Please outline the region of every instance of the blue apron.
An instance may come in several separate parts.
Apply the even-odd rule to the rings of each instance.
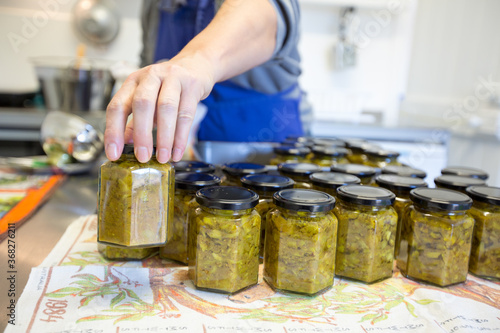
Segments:
[[[295,85],[285,91],[274,94],[266,94],[252,90],[243,88],[229,81],[225,81],[215,84],[209,96],[203,102],[207,107],[207,114],[200,124],[197,140],[251,142],[281,142],[288,136],[302,136],[303,132],[299,111],[301,94],[296,92],[299,87]],[[157,42],[155,54],[155,61],[172,58],[197,34],[209,24],[215,14],[214,0],[187,0],[187,4],[174,10],[161,10]]]

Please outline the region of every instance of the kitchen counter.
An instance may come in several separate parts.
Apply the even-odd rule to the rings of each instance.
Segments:
[[[16,282],[15,295],[16,303],[27,282],[32,267],[38,266],[49,253],[61,237],[70,223],[81,215],[95,214],[97,199],[97,180],[96,171],[86,175],[69,177],[52,195],[48,201],[27,221],[15,231],[16,261]],[[8,280],[7,265],[8,259],[7,238],[0,243],[0,260],[3,270],[0,281],[0,289],[2,293],[0,300],[0,309],[2,309],[0,319],[0,332],[4,330],[8,322],[7,307],[11,298],[7,294],[10,284]]]

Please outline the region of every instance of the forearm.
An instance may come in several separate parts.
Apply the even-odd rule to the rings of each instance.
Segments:
[[[219,82],[242,73],[269,60],[273,53],[276,44],[277,22],[277,13],[268,0],[226,0],[210,24],[191,41],[173,60],[177,58],[189,57],[195,54],[200,55],[205,58],[212,68],[214,81]]]

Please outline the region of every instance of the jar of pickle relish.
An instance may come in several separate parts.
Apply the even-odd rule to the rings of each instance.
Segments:
[[[358,164],[339,164],[335,165],[332,165],[330,168],[332,172],[351,174],[357,177],[361,180],[361,185],[369,185],[374,182],[374,178],[376,174],[376,169],[372,167],[364,165]]]
[[[310,175],[310,180],[313,186],[313,189],[327,193],[331,195],[335,198],[337,197],[337,188],[344,185],[353,184],[359,184],[361,180],[357,177],[349,174],[329,172],[317,172]]]
[[[274,148],[275,157],[271,159],[270,164],[273,165],[277,165],[281,163],[296,163],[307,162],[308,156],[312,151],[307,147],[298,147],[295,145],[282,145]]]
[[[130,247],[148,247],[164,245],[171,236],[171,225],[173,217],[174,185],[174,169],[169,163],[161,164],[156,160],[154,149],[152,159],[145,163],[138,162],[134,155],[134,149],[132,145],[125,145],[123,153],[117,161],[108,161],[100,167],[98,188],[98,242],[108,245]]]
[[[256,174],[258,175],[248,175],[241,178],[243,186],[255,192],[259,195],[259,202],[255,208],[261,217],[260,243],[259,258],[263,259],[266,221],[267,214],[270,210],[275,208],[273,201],[273,194],[279,190],[293,188],[294,182],[291,178],[279,175]]]
[[[229,186],[213,186],[200,189],[196,194],[196,201],[200,206],[195,211],[190,221],[188,234],[189,238],[188,249],[189,275],[195,286],[199,289],[231,294],[256,284],[258,282],[259,262],[260,216],[254,208],[258,203],[259,197],[255,192],[241,187]]]
[[[172,237],[165,246],[159,248],[159,256],[162,258],[175,260],[184,264],[188,264],[187,252],[188,248],[188,229],[190,216],[198,206],[195,199],[196,191],[207,186],[216,186],[220,184],[220,180],[217,176],[210,174],[195,172],[176,173],[175,181],[174,216],[172,226]]]
[[[487,180],[489,176],[485,171],[478,169],[474,168],[464,167],[451,166],[445,168],[440,171],[444,175],[452,175],[466,177],[478,178],[480,179]]]
[[[312,149],[313,156],[311,162],[320,166],[325,167],[329,167],[334,164],[345,164],[350,163],[346,157],[348,153],[347,149],[339,147],[318,146],[314,146]]]
[[[365,163],[366,165],[378,168],[382,168],[389,165],[400,166],[400,164],[397,159],[400,155],[399,152],[388,150],[376,148],[371,148],[366,150],[365,151],[366,159]]]
[[[435,178],[434,181],[436,187],[449,189],[461,192],[465,194],[466,188],[470,186],[485,185],[485,181],[479,178],[466,177],[450,175],[442,175]]]
[[[338,202],[334,211],[339,221],[336,260],[336,275],[368,283],[372,283],[392,276],[394,257],[395,239],[397,227],[397,214],[392,205],[396,196],[391,192],[383,188],[358,185],[345,185],[337,189]]]
[[[274,204],[278,207],[269,212],[266,231],[264,258],[264,279],[273,289],[309,295],[314,295],[329,289],[333,284],[335,268],[335,252],[337,237],[337,220],[332,211],[335,205],[335,198],[325,193],[313,190],[301,189],[289,189],[276,192],[273,197]]]
[[[398,219],[395,246],[395,256],[397,256],[399,252],[399,246],[402,220],[404,212],[409,205],[411,205],[410,195],[410,191],[415,188],[428,186],[426,182],[423,179],[414,177],[404,177],[393,175],[378,175],[375,180],[378,186],[389,190],[395,194],[396,198],[393,205],[398,215]]]
[[[425,171],[407,166],[402,165],[400,166],[393,165],[389,165],[384,167],[381,169],[382,174],[387,174],[400,176],[405,177],[415,177],[423,179],[427,177],[427,175]]]
[[[281,175],[288,177],[294,180],[295,184],[294,187],[297,188],[311,189],[312,185],[310,182],[309,176],[313,173],[321,171],[321,167],[315,164],[309,163],[283,163],[278,165],[278,170]]]
[[[379,146],[368,142],[364,140],[346,140],[346,146],[349,150],[349,154],[347,156],[348,160],[352,163],[357,164],[363,164],[366,162],[367,158],[365,151],[371,148],[380,148]]]
[[[470,212],[475,221],[469,267],[469,271],[474,274],[481,277],[486,278],[500,279],[500,188],[496,187],[478,186],[467,187],[466,193],[473,199],[473,205]]]
[[[173,162],[172,164],[176,172],[176,173],[185,172],[197,172],[211,174],[215,173],[216,169],[214,165],[199,161],[181,161],[177,162]]]
[[[110,260],[141,260],[151,256],[157,253],[158,249],[157,247],[143,248],[128,248],[106,245],[98,243],[98,251],[105,259]]]
[[[241,177],[251,174],[260,174],[265,173],[268,171],[265,165],[253,163],[243,162],[236,162],[222,165],[222,169],[225,179],[223,179],[221,185],[228,186],[241,186]]]
[[[397,265],[405,277],[426,282],[443,287],[465,281],[467,276],[472,237],[474,224],[474,220],[468,212],[472,205],[472,200],[465,194],[452,190],[436,188],[418,188],[410,191],[410,197],[413,203],[405,212],[402,223],[400,248],[397,260]]]

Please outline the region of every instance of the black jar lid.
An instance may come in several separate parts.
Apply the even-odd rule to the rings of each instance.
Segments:
[[[449,211],[467,210],[471,208],[472,204],[472,199],[467,195],[457,191],[439,188],[422,188],[413,189],[410,193],[410,199],[418,206],[432,210]]]
[[[215,172],[215,167],[214,165],[199,161],[180,161],[178,162],[173,162],[172,165],[173,165],[176,172],[192,172],[211,173]]]
[[[311,152],[311,151],[308,147],[302,146],[304,147],[297,147],[293,145],[283,145],[274,148],[274,152],[277,154],[282,155],[305,156]]]
[[[342,157],[347,155],[348,154],[348,150],[346,148],[329,146],[315,146],[312,148],[312,152],[316,155],[320,156],[333,157]]]
[[[466,167],[462,167],[450,166],[452,167],[447,167],[441,170],[442,175],[452,175],[477,178],[485,180],[488,179],[489,175],[484,171],[479,169]]]
[[[315,164],[309,163],[283,163],[278,165],[278,170],[285,175],[288,175],[293,178],[293,176],[308,176],[313,173],[316,172],[321,171],[321,167]]]
[[[285,140],[280,143],[280,146],[284,146],[301,147],[306,147],[308,146],[304,143],[302,142],[287,140]],[[277,147],[279,147],[278,145]]]
[[[128,155],[133,154],[134,154],[134,145],[132,144],[125,144],[124,147],[122,154]],[[152,155],[154,156],[156,153],[156,147],[157,146],[153,145]]]
[[[270,191],[275,192],[279,190],[284,189],[293,188],[294,182],[291,178],[285,176],[268,174],[256,174],[252,175],[248,175],[241,178],[241,181],[244,187],[248,188],[255,191],[261,191],[265,192]]]
[[[254,208],[258,203],[259,197],[254,191],[241,187],[235,186],[213,186],[211,187],[204,187],[196,192],[196,200],[198,204],[209,208],[225,210],[242,210]]]
[[[317,172],[310,175],[310,179],[313,184],[320,187],[327,188],[331,188],[335,189],[341,186],[351,184],[360,184],[360,179],[353,175],[343,173],[325,172]]]
[[[392,204],[395,200],[395,194],[388,190],[384,188],[376,187],[353,184],[351,185],[346,185],[342,186],[337,189],[337,196],[344,201],[355,204],[359,205],[372,206],[387,206]]]
[[[319,191],[307,189],[288,189],[284,190],[280,190],[273,195],[273,201],[276,206],[295,211],[316,212],[327,212],[332,210],[335,206],[335,198],[329,194]]]
[[[355,164],[349,163],[351,164],[342,164],[332,165],[331,167],[331,171],[350,174],[356,176],[360,178],[369,177],[373,177],[376,173],[376,169],[372,167],[363,165],[361,164]]]
[[[332,138],[314,138],[312,141],[315,146],[337,147],[344,147],[347,145],[346,144],[343,140]]]
[[[371,147],[365,150],[365,154],[372,157],[389,158],[395,158],[400,156],[400,153],[396,151],[391,150],[387,150],[378,148]]]
[[[410,177],[425,178],[427,175],[425,171],[407,166],[401,166],[392,165],[382,168],[382,174],[389,174],[401,176],[406,177]]]
[[[464,191],[467,187],[475,185],[485,185],[485,181],[481,179],[477,178],[459,176],[449,175],[442,175],[435,178],[434,181],[437,186],[454,190]]]
[[[378,145],[362,140],[350,140],[346,141],[346,147],[349,148],[354,151],[360,152],[364,152],[369,149],[380,149],[382,148]]]
[[[466,189],[467,194],[474,200],[487,203],[498,206],[500,205],[500,187],[480,186],[471,186]]]
[[[230,163],[222,165],[222,170],[227,173],[234,176],[239,176],[239,177],[250,174],[254,174],[267,172],[266,165],[244,162],[236,162],[234,163]]]
[[[219,177],[211,174],[198,172],[181,172],[175,174],[175,187],[179,189],[194,191],[198,190],[204,187],[211,186],[219,185],[221,181]]]
[[[400,192],[408,192],[415,188],[422,187],[427,187],[428,185],[423,179],[415,177],[405,177],[401,176],[384,174],[385,175],[380,175],[375,178],[376,183],[381,187],[385,188],[391,191]]]

